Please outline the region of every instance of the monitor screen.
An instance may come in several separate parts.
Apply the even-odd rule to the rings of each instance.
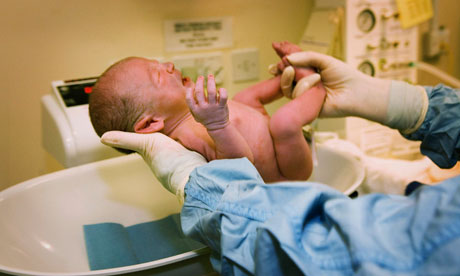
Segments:
[[[57,88],[66,106],[69,107],[87,104],[89,103],[89,95],[92,91],[92,89],[96,81],[84,83],[59,86]]]

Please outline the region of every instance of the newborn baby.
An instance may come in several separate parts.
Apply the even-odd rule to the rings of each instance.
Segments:
[[[154,60],[133,57],[124,59],[113,65],[104,72],[96,83],[90,96],[89,110],[92,124],[99,136],[108,131],[117,130],[141,133],[161,132],[182,144],[186,148],[199,152],[208,160],[246,157],[255,165],[265,182],[271,182],[287,180],[306,180],[311,175],[312,169],[311,151],[302,133],[302,127],[315,119],[319,113],[326,94],[321,83],[300,95],[277,110],[271,118],[265,110],[264,105],[282,97],[280,86],[280,76],[263,81],[240,92],[231,100],[227,100],[227,92],[223,87],[217,91],[213,75],[207,77],[206,94],[204,77],[199,76],[195,84],[188,78],[184,78],[172,63],[160,63]],[[280,57],[301,50],[297,46],[286,42],[272,44]],[[296,69],[296,80],[313,73],[311,69]]]

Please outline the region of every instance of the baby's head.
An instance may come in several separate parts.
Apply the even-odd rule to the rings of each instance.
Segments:
[[[92,124],[97,134],[101,137],[105,132],[115,130],[146,133],[160,131],[164,125],[164,121],[170,117],[170,113],[176,110],[179,105],[182,109],[185,104],[185,81],[179,71],[175,70],[173,63],[161,63],[143,58],[131,57],[122,60],[109,67],[98,79],[89,98],[89,112]],[[154,123],[161,119],[160,125]],[[184,105],[177,103],[184,101]]]

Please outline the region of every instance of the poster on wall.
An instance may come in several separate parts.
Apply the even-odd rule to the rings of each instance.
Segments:
[[[180,51],[205,50],[232,47],[233,42],[232,29],[232,17],[214,17],[212,18],[189,19],[171,20],[166,20],[164,23],[165,46],[167,52]]]

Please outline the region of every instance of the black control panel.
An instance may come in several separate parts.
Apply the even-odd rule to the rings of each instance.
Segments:
[[[89,103],[89,95],[92,91],[93,87],[96,82],[96,79],[82,83],[74,84],[68,84],[57,86],[57,90],[58,90],[66,106],[66,107],[70,107],[75,106],[87,104]]]

